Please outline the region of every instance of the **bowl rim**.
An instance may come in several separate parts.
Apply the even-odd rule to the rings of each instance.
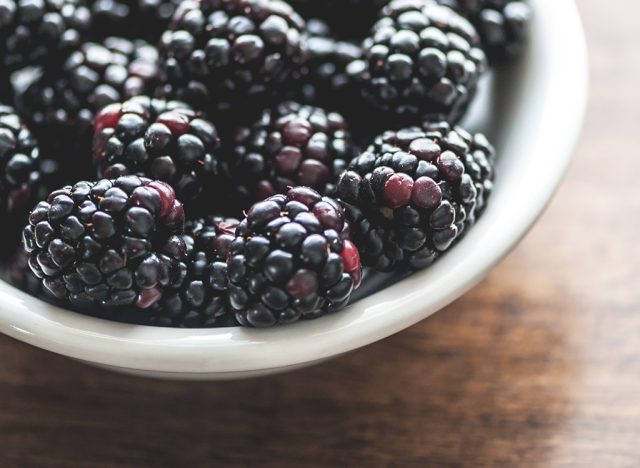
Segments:
[[[47,304],[0,280],[0,332],[22,341],[50,351],[87,362],[123,369],[180,374],[244,373],[291,367],[340,355],[394,334],[422,320],[448,304],[478,283],[488,271],[513,249],[539,217],[553,196],[569,165],[585,114],[588,89],[587,48],[575,0],[531,0],[534,11],[530,43],[521,67],[529,71],[526,88],[534,95],[544,87],[543,98],[535,104],[536,113],[518,123],[505,140],[527,139],[530,145],[522,149],[528,156],[526,168],[545,167],[544,177],[529,175],[518,182],[499,213],[491,204],[474,229],[469,232],[454,249],[430,268],[363,299],[340,313],[317,320],[266,330],[255,330],[236,327],[206,330],[151,327],[117,323],[78,314]],[[550,136],[554,144],[542,140]]]

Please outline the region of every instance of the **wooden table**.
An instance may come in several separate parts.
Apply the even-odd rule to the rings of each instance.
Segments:
[[[260,380],[220,383],[163,382],[126,377],[94,369],[2,337],[0,347],[0,467],[45,464],[49,466],[211,466],[246,465],[275,466],[556,466],[631,467],[640,465],[640,129],[639,3],[626,0],[580,0],[591,48],[592,88],[590,110],[576,159],[566,181],[549,210],[519,248],[478,287],[436,316],[394,337],[318,367]]]

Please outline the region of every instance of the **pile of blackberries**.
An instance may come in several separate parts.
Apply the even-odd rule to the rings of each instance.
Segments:
[[[0,0],[0,213],[6,226],[1,250],[7,280],[36,296],[79,312],[139,324],[182,327],[270,326],[319,317],[342,309],[363,280],[363,268],[386,273],[425,269],[453,246],[476,221],[488,203],[494,176],[494,150],[486,138],[458,126],[489,67],[516,59],[525,40],[531,9],[521,0]]]

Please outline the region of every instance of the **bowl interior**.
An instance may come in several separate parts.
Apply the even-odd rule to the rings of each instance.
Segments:
[[[535,13],[528,50],[517,64],[498,71],[482,83],[482,90],[465,123],[470,130],[486,132],[495,144],[499,155],[495,191],[484,215],[455,248],[430,268],[393,284],[399,278],[375,274],[353,304],[340,313],[317,320],[269,330],[254,330],[238,328],[204,330],[166,329],[115,323],[80,315],[47,304],[0,281],[0,332],[42,348],[85,361],[122,370],[171,375],[231,376],[295,367],[341,354],[391,335],[423,319],[448,304],[478,282],[521,239],[549,202],[568,165],[584,114],[587,89],[586,45],[576,7],[572,0],[532,0]]]

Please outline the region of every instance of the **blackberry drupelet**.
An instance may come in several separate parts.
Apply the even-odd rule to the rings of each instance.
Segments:
[[[228,285],[227,274],[227,258],[239,220],[214,216],[206,219],[200,219],[187,222],[183,237],[186,247],[187,257],[175,268],[171,284],[161,301],[154,308],[154,314],[150,324],[162,326],[173,326],[193,328],[208,328],[233,324],[235,320],[228,301],[227,290]]]
[[[115,103],[104,108],[95,118],[93,151],[101,176],[108,178],[115,178],[123,175],[134,174],[170,183],[175,189],[180,200],[187,202],[194,200],[203,190],[206,185],[215,184],[218,168],[216,154],[219,144],[219,137],[215,126],[185,104],[169,101],[156,100],[143,96],[139,96],[123,103]]]
[[[150,92],[154,86],[158,76],[157,63],[158,56],[156,48],[144,42],[112,37],[101,43],[85,43],[67,59],[60,74],[43,73],[33,79],[21,90],[16,93],[17,109],[33,128],[42,146],[50,153],[60,154],[60,162],[65,169],[79,177],[93,177],[90,168],[90,159],[82,156],[89,154],[91,143],[91,128],[94,115],[106,105]]]
[[[496,63],[504,62],[514,58],[521,52],[528,33],[528,28],[532,12],[526,0],[438,0],[439,3],[448,5],[465,15],[476,27],[482,39],[483,46],[491,62]]]
[[[244,113],[250,105],[256,107],[303,62],[305,53],[301,33],[305,25],[301,17],[287,4],[278,0],[186,0],[180,6],[174,16],[169,30],[164,33],[161,40],[161,49],[167,82],[159,93],[188,103],[200,110],[238,112],[236,105],[242,105]]]
[[[394,0],[383,8],[381,17],[372,29],[371,36],[364,41],[364,59],[352,62],[348,67],[349,76],[358,84],[364,97],[375,106],[391,116],[396,124],[398,120],[435,119],[454,121],[461,117],[475,94],[479,78],[486,69],[486,57],[479,45],[479,37],[473,26],[464,18],[449,8],[438,4],[433,0]]]
[[[266,327],[294,322],[302,318],[315,318],[340,309],[347,304],[352,291],[360,285],[362,274],[358,251],[353,243],[346,238],[347,227],[342,208],[335,200],[325,197],[306,187],[297,187],[289,190],[287,195],[277,195],[253,205],[237,229],[237,236],[232,244],[228,262],[229,298],[239,323],[244,326]]]
[[[0,0],[0,61],[2,74],[33,65],[58,67],[70,52],[81,43],[89,31],[91,24],[91,14],[84,0]]]
[[[277,193],[285,193],[289,187],[300,185],[307,186],[321,192],[331,191],[335,181],[355,154],[346,122],[340,114],[292,102],[285,102],[272,109],[265,110],[261,119],[250,127],[242,127],[237,130],[230,162],[230,172],[239,189],[251,202],[265,199]]]
[[[159,301],[170,282],[172,266],[184,256],[185,248],[181,235],[184,227],[184,211],[172,188],[163,182],[130,176],[112,180],[103,179],[97,182],[80,182],[53,192],[35,207],[23,232],[24,247],[30,254],[29,265],[36,276],[42,279],[44,286],[57,298],[78,306],[101,305],[111,307],[135,306],[140,309],[147,309]]]
[[[471,135],[459,127],[452,128],[446,123],[426,124],[424,130],[416,127],[386,133],[377,138],[367,151],[352,161],[348,171],[341,176],[337,186],[338,195],[346,208],[353,238],[360,251],[365,265],[386,272],[408,265],[413,269],[425,268],[451,247],[464,231],[473,225],[477,217],[483,210],[492,189],[494,156],[494,150],[482,134]]]
[[[320,20],[309,20],[304,33],[307,45],[307,59],[304,65],[292,76],[291,83],[287,84],[286,94],[301,102],[343,112],[351,110],[359,105],[358,101],[354,99],[354,94],[346,67],[352,62],[362,58],[362,48],[354,43],[335,39],[327,25]]]
[[[117,30],[119,35],[130,38],[141,38],[156,43],[162,33],[167,27],[181,0],[89,0],[93,17],[94,26],[92,29],[94,37],[107,37],[113,34]]]

